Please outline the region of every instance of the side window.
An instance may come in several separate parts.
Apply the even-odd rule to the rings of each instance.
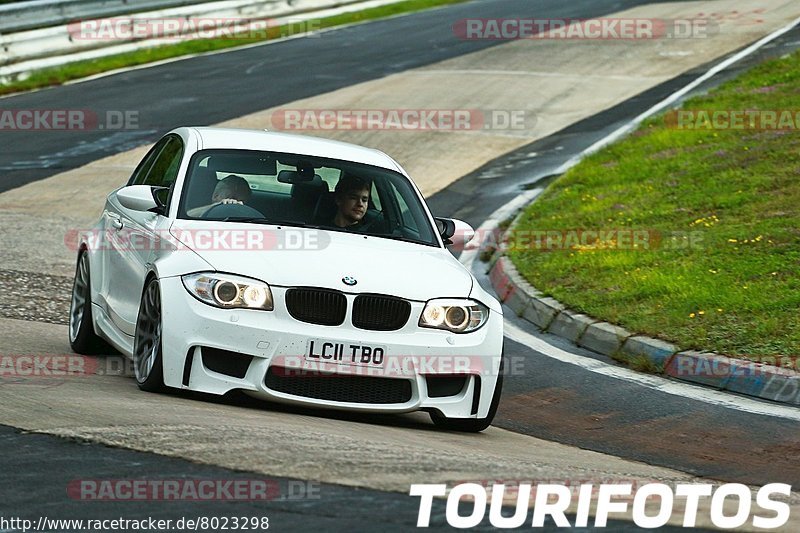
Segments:
[[[128,185],[139,185],[143,184],[145,179],[157,156],[163,149],[169,140],[169,138],[162,139],[155,145],[151,149],[145,156],[137,167],[129,180]]]
[[[160,153],[155,158],[152,164],[147,172],[142,184],[154,186],[170,187],[174,182],[177,177],[178,171],[183,153],[183,144],[181,139],[176,136],[171,136],[166,139],[166,143]]]

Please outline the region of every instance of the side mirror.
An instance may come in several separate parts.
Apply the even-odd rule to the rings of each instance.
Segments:
[[[124,187],[117,192],[117,197],[121,205],[128,209],[136,211],[151,211],[162,214],[166,204],[167,187],[156,187],[145,185],[132,185]]]
[[[439,232],[445,245],[449,246],[452,251],[462,251],[467,243],[474,237],[475,233],[474,229],[468,224],[462,221],[456,219],[442,218],[434,218]]]

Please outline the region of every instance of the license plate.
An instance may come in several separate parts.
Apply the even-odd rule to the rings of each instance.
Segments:
[[[358,343],[348,343],[328,341],[319,339],[308,340],[305,356],[307,361],[336,363],[350,365],[378,367],[383,365],[386,354],[386,346],[365,345]]]

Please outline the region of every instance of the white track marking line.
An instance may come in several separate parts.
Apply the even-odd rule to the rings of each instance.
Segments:
[[[677,382],[658,376],[645,374],[588,357],[577,355],[554,346],[544,340],[533,335],[506,320],[505,325],[505,336],[512,340],[554,359],[577,366],[596,373],[636,384],[665,393],[751,413],[796,421],[800,421],[800,409],[776,403],[768,403],[705,387]]]

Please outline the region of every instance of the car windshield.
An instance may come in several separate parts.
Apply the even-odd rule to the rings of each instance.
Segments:
[[[178,212],[178,218],[235,222],[249,222],[326,229],[415,242],[438,247],[438,242],[421,201],[408,179],[397,172],[373,166],[339,160],[294,154],[245,150],[201,150],[192,157]]]

